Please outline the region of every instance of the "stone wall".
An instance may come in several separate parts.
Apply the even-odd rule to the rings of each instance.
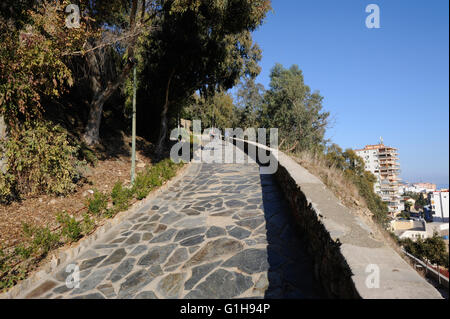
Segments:
[[[307,242],[309,252],[314,261],[316,279],[320,282],[330,298],[355,299],[438,299],[442,298],[441,294],[430,284],[424,279],[405,261],[383,241],[375,238],[371,229],[362,219],[340,203],[334,195],[318,178],[311,174],[288,156],[283,153],[253,142],[244,142],[244,151],[248,151],[248,143],[272,152],[272,158],[278,162],[278,169],[275,176],[287,200],[290,204],[292,213],[296,221],[296,226],[299,233]]]
[[[330,234],[324,226],[311,204],[291,176],[286,168],[280,166],[276,174],[276,179],[282,187],[286,198],[291,206],[292,212],[297,223],[296,225],[300,235],[308,239],[308,251],[314,261],[315,277],[322,285],[329,298],[360,298],[352,280],[352,272],[347,263],[340,250],[340,242],[331,238]]]

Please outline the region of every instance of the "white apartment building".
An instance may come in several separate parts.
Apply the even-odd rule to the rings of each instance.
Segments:
[[[365,170],[371,172],[376,176],[378,181],[374,186],[375,191],[389,207],[389,212],[393,215],[399,213],[403,210],[401,202],[401,197],[399,185],[400,177],[399,179],[400,167],[398,160],[398,151],[396,148],[388,147],[381,143],[377,145],[368,145],[363,149],[355,150],[356,154],[364,160],[365,164]]]
[[[448,223],[449,221],[449,192],[448,190],[444,190],[442,191],[435,191],[431,196],[431,205],[433,217],[433,221],[436,222]]]

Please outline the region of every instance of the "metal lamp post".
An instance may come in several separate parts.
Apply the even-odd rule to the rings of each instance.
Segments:
[[[133,100],[132,121],[132,155],[131,176],[131,183],[133,186],[135,179],[136,156],[136,76],[136,64],[135,64],[133,72]]]

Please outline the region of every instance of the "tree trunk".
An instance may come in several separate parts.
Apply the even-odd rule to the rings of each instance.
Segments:
[[[129,58],[121,73],[114,82],[108,82],[106,88],[103,88],[101,79],[101,75],[99,63],[100,63],[94,51],[88,52],[87,61],[91,74],[91,84],[94,96],[91,102],[88,120],[83,138],[86,144],[90,146],[97,144],[100,142],[99,134],[103,108],[104,104],[113,94],[129,75],[132,68],[135,62],[133,62],[134,52],[134,47],[136,40],[134,36],[127,48]],[[137,0],[133,0],[130,17],[130,30],[134,32],[136,25]],[[87,46],[88,50],[94,48],[88,41]]]
[[[91,77],[92,87],[94,92],[94,96],[90,105],[89,118],[85,129],[84,140],[86,144],[91,146],[99,143],[100,140],[99,135],[102,113],[104,104],[125,80],[128,76],[132,68],[132,63],[129,62],[124,68],[122,72],[116,80],[116,81],[112,83],[110,81],[104,91],[100,83],[100,76],[97,76],[96,71]],[[90,67],[98,70],[98,66],[95,62],[92,66],[90,62]]]
[[[169,77],[166,89],[165,103],[163,107],[163,110],[161,114],[161,125],[159,138],[156,150],[157,155],[160,156],[162,155],[166,138],[167,136],[167,115],[169,108],[170,103],[169,100],[169,95],[170,87],[173,76],[175,72],[174,68],[173,70]]]

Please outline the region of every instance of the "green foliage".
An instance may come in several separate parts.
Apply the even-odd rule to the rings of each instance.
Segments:
[[[89,212],[97,216],[101,215],[102,213],[106,211],[107,206],[108,196],[105,194],[94,189],[94,193],[92,197],[87,200],[87,207]]]
[[[0,113],[4,114],[7,121],[10,125],[15,125],[20,117],[28,119],[41,115],[42,110],[41,102],[43,98],[54,98],[60,96],[65,89],[73,84],[72,74],[66,64],[62,61],[63,51],[70,45],[75,45],[76,39],[80,31],[69,32],[64,26],[65,16],[61,15],[62,9],[62,4],[49,6],[46,1],[43,5],[17,8],[20,12],[16,15],[24,15],[19,19],[28,20],[26,25],[20,23],[12,24],[0,18],[0,73]],[[31,8],[39,8],[32,12]]]
[[[236,110],[233,103],[233,99],[229,93],[219,91],[205,98],[201,97],[195,94],[191,103],[188,107],[186,107],[183,114],[185,118],[195,120],[202,120],[202,127],[208,128],[215,127],[224,130],[227,128],[233,128],[237,121],[235,118],[236,114]]]
[[[245,77],[239,84],[239,89],[237,94],[238,100],[237,104],[238,106],[238,111],[239,123],[237,126],[244,129],[251,128],[257,128],[261,127],[261,114],[263,106],[264,100],[264,94],[265,90],[263,84],[256,84],[254,79],[250,77]]]
[[[60,224],[62,228],[61,229],[61,235],[65,237],[69,242],[74,242],[81,238],[82,236],[82,223],[78,221],[72,216],[69,216],[65,211],[58,214],[56,219]]]
[[[428,204],[428,200],[425,198],[423,193],[420,193],[419,197],[418,198],[415,203],[415,209],[418,210],[423,210],[424,206],[426,206]]]
[[[82,230],[84,234],[88,234],[93,230],[95,226],[95,222],[90,216],[88,213],[84,213],[83,216]]]
[[[79,152],[81,156],[82,159],[86,160],[86,162],[93,165],[94,166],[97,164],[98,160],[98,159],[94,151],[84,142],[82,142],[80,146]]]
[[[353,150],[349,149],[344,152],[338,145],[332,144],[327,150],[325,158],[330,167],[334,167],[343,171],[344,171],[344,176],[350,180],[358,189],[359,194],[363,197],[369,209],[374,215],[374,220],[378,223],[385,227],[387,226],[387,219],[388,207],[374,191],[374,185],[376,182],[376,178],[372,173],[365,171],[365,165],[363,159],[358,156]]]
[[[133,186],[132,191],[135,195],[138,200],[144,199],[153,189],[162,185],[166,181],[170,179],[176,175],[177,167],[184,164],[176,164],[169,160],[165,160],[160,162],[143,172],[137,175],[135,182]]]
[[[279,128],[279,136],[280,140],[284,145],[292,150],[302,151],[304,150],[319,151],[323,150],[325,130],[328,124],[329,112],[322,112],[322,107],[323,97],[317,92],[312,93],[310,88],[305,84],[302,71],[295,65],[286,70],[282,65],[278,64],[272,69],[271,76],[270,89],[266,91],[261,116],[261,127],[270,128],[274,127]]]
[[[409,220],[411,217],[410,213],[406,211],[402,212],[396,217],[403,218]]]
[[[405,201],[405,210],[408,212],[410,212],[412,205],[412,203],[408,201]]]
[[[112,191],[111,196],[113,202],[114,208],[116,212],[127,210],[129,206],[129,204],[133,194],[131,190],[123,186],[122,182],[118,181],[114,186]]]
[[[207,100],[216,91],[231,89],[243,74],[254,78],[261,71],[258,62],[261,58],[261,50],[253,41],[251,32],[261,25],[270,7],[270,0],[218,1],[176,1],[165,2],[155,19],[161,28],[158,32],[154,32],[140,39],[140,44],[136,52],[142,67],[139,78],[140,87],[138,93],[138,105],[155,105],[157,108],[139,108],[138,113],[143,114],[142,121],[146,121],[147,125],[137,125],[144,128],[143,135],[153,136],[152,127],[148,122],[149,118],[154,118],[156,126],[159,121],[165,121],[165,117],[159,118],[159,114],[167,114],[163,109],[168,108],[168,119],[177,117],[180,106],[195,93],[199,91],[201,96]],[[211,123],[212,113],[205,110],[206,117]]]
[[[12,193],[19,197],[23,195],[34,195],[43,193],[61,195],[67,194],[75,189],[76,183],[80,178],[77,166],[81,166],[85,163],[79,161],[76,157],[78,150],[76,146],[72,146],[68,141],[67,133],[59,126],[52,126],[48,123],[38,122],[32,125],[26,124],[17,134],[10,136],[7,140],[0,141],[0,147],[5,151],[5,155],[8,160],[7,173],[0,173],[2,182],[0,184],[0,201],[4,202],[8,201]]]
[[[15,249],[15,254],[23,259],[28,259],[31,255],[33,252],[31,247],[27,247],[23,244],[19,244]]]
[[[60,239],[60,234],[52,232],[48,227],[34,227],[27,224],[23,224],[23,231],[25,236],[30,240],[30,244],[29,248],[32,254],[36,254],[40,256],[46,255],[51,249],[55,248],[59,245]]]
[[[449,266],[449,256],[446,249],[446,243],[439,235],[435,233],[433,237],[425,239],[418,238],[415,242],[408,238],[400,241],[400,243],[404,248],[407,252],[420,259],[424,261],[428,261],[432,264],[436,264],[448,268]]]

